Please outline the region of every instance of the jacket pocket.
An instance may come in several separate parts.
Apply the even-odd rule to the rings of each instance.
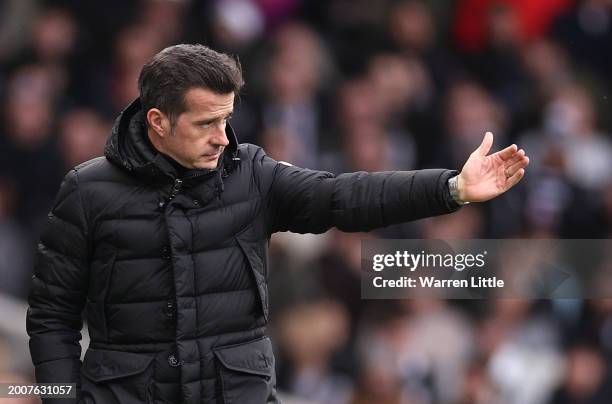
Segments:
[[[267,283],[267,272],[265,260],[265,251],[260,242],[256,242],[246,241],[238,237],[236,237],[237,242],[247,259],[256,284],[264,317],[266,322],[268,321],[269,309]]]
[[[149,354],[115,351],[89,348],[85,355],[81,372],[84,377],[82,381],[82,389],[85,395],[94,398],[95,402],[106,402],[108,397],[114,397],[119,403],[132,404],[150,403],[150,384],[152,380],[152,362],[155,357]]]
[[[217,367],[222,389],[223,403],[228,404],[259,404],[266,403],[274,393],[276,380],[274,365],[274,357],[271,342],[268,336],[260,339],[243,343],[212,348],[218,361]]]

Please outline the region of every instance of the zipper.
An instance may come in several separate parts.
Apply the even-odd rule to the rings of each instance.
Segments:
[[[176,179],[175,179],[171,192],[169,196],[168,201],[171,201],[180,191],[182,187],[183,181],[183,180],[178,178]]]
[[[167,203],[176,197],[181,190],[185,180],[191,179],[202,176],[207,176],[217,172],[217,168],[209,171],[188,176],[181,178],[175,178],[171,191],[166,202]]]
[[[197,177],[210,175],[215,173],[219,170],[216,168],[214,169],[207,169],[206,171],[200,172],[196,172],[196,173],[189,176],[187,176],[183,177],[183,180],[188,179],[196,178]]]

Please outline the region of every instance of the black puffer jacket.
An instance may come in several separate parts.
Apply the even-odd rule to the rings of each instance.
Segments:
[[[333,226],[345,231],[365,231],[390,224],[454,211],[459,208],[448,193],[446,180],[457,171],[445,170],[343,174],[335,177],[330,173],[305,169],[274,161],[257,146],[238,143],[229,125],[227,130],[230,143],[217,170],[189,170],[178,178],[176,168],[151,148],[146,137],[144,117],[138,99],[119,116],[102,157],[81,164],[65,176],[39,245],[39,260],[35,270],[27,317],[31,353],[38,382],[74,382],[79,384],[80,403],[275,403],[274,357],[265,329],[268,314],[267,249],[271,233],[278,231],[322,233]],[[85,309],[91,343],[81,366],[79,345],[82,309]]]

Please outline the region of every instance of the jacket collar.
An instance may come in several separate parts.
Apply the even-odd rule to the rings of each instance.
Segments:
[[[151,179],[160,179],[164,177],[176,178],[180,176],[175,167],[160,153],[151,146],[147,136],[146,122],[139,98],[137,98],[124,109],[116,119],[109,137],[105,146],[104,153],[108,160],[119,167],[134,174]],[[240,160],[237,156],[238,140],[229,122],[226,126],[226,134],[230,143],[225,149],[216,169],[190,169],[182,176],[192,178],[206,175],[212,172],[216,172],[225,174],[232,170]]]

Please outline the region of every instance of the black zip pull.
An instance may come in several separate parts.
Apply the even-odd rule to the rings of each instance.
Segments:
[[[180,192],[182,185],[183,181],[182,180],[177,178],[178,179],[175,179],[173,187],[169,197],[169,200],[171,200]]]
[[[173,192],[178,193],[180,190],[182,186],[182,180],[177,178],[174,182]]]

